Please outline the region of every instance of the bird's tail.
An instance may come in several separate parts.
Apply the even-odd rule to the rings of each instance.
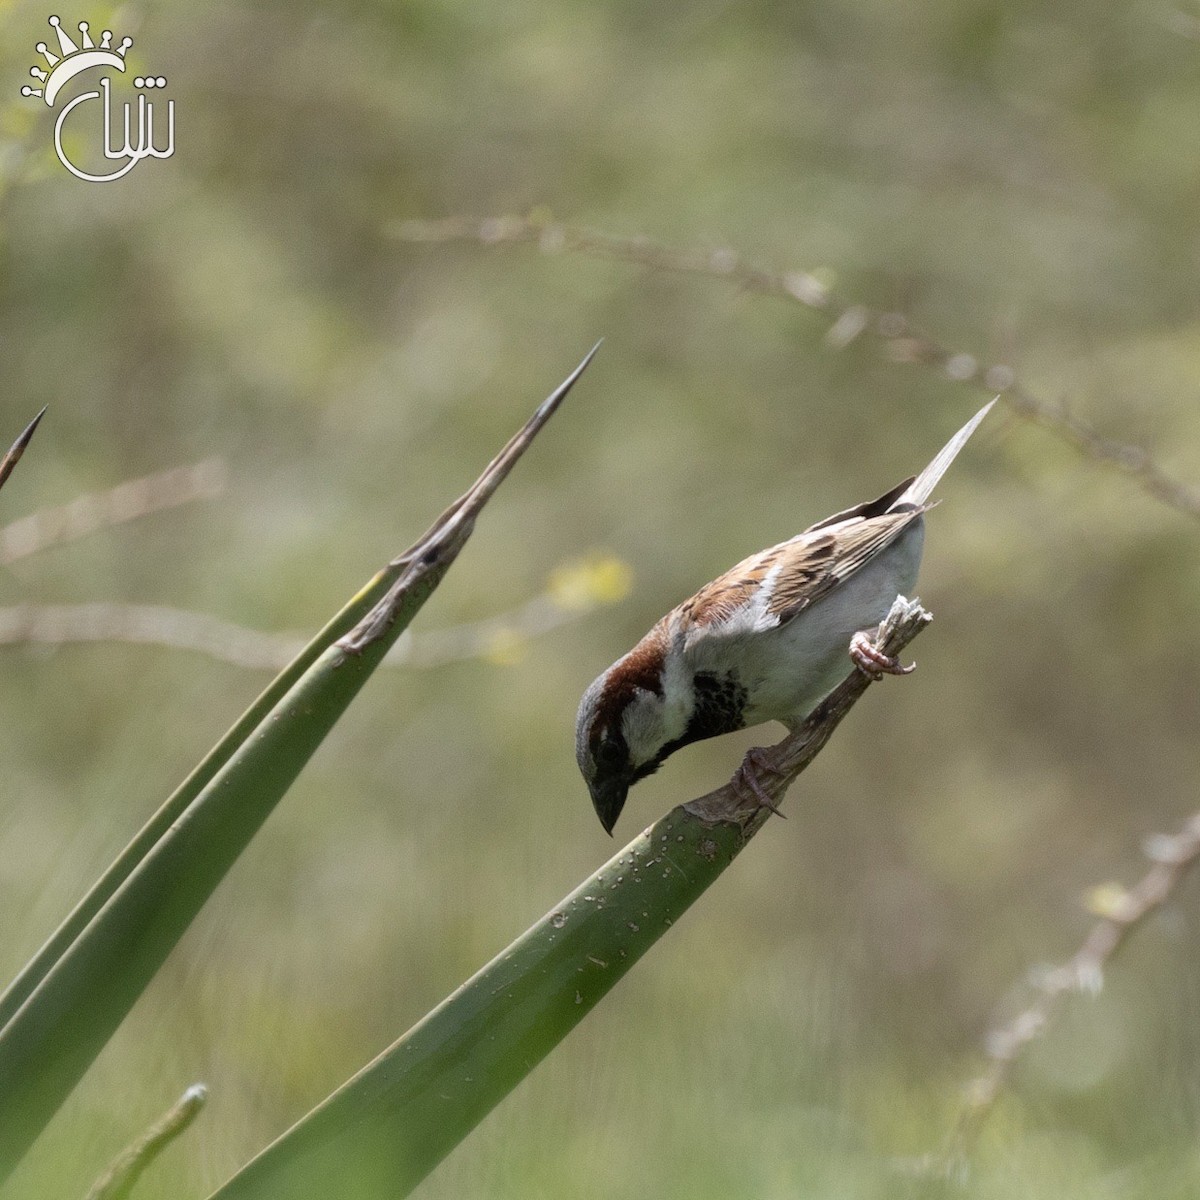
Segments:
[[[924,505],[945,472],[996,402],[994,399],[983,408],[949,440],[928,465],[890,506],[893,510],[902,506],[915,505]]]

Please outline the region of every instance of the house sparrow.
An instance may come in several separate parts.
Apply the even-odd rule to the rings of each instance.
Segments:
[[[881,622],[898,594],[911,594],[920,563],[928,498],[938,481],[996,401],[991,402],[966,424],[921,472],[874,500],[831,516],[793,538],[747,558],[663,617],[630,652],[607,669],[583,694],[576,725],[576,756],[602,826],[611,834],[631,785],[657,770],[671,753],[687,744],[776,719],[793,730],[849,672],[845,656],[874,679],[910,671],[876,649],[868,632]],[[770,803],[751,771],[745,779],[764,802]]]

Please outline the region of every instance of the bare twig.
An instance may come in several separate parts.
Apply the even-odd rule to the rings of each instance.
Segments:
[[[207,1098],[207,1088],[202,1084],[195,1084],[188,1088],[177,1102],[157,1121],[119,1155],[88,1192],[86,1200],[125,1200],[144,1171],[165,1147],[188,1127],[202,1108]]]
[[[278,671],[291,662],[307,643],[307,637],[291,633],[269,633],[243,627],[207,614],[165,606],[93,602],[62,605],[23,605],[0,609],[0,645],[32,645],[54,646],[89,643],[119,643],[147,645],[194,652],[246,669]],[[518,656],[525,642],[582,616],[590,607],[565,608],[546,592],[507,613],[476,622],[415,634],[406,630],[381,664],[392,667],[427,668],[462,660],[492,657],[506,662]]]
[[[22,605],[0,609],[0,644],[58,646],[70,644],[111,642],[150,645],[192,651],[248,669],[275,670],[288,663],[307,642],[299,635],[266,633],[248,629],[206,614],[164,606],[95,602],[79,604]]]
[[[213,458],[191,465],[175,468],[124,482],[99,494],[84,494],[64,506],[42,509],[0,528],[0,564],[8,564],[55,545],[87,536],[99,530],[132,520],[148,514],[194,501],[214,498],[222,493],[226,485],[226,469],[222,460]]]
[[[0,461],[0,488],[5,483],[23,454],[46,411],[45,406],[27,426]]]
[[[1170,898],[1188,872],[1200,858],[1200,813],[1196,813],[1173,835],[1155,835],[1146,840],[1144,850],[1152,865],[1139,882],[1127,891],[1118,887],[1097,888],[1091,895],[1091,907],[1101,914],[1078,951],[1061,966],[1040,970],[1030,978],[1035,995],[1027,1006],[1014,1020],[992,1031],[986,1039],[987,1066],[967,1089],[966,1100],[946,1151],[938,1160],[929,1160],[923,1165],[928,1172],[952,1176],[962,1172],[980,1131],[1025,1048],[1038,1038],[1068,996],[1076,992],[1099,993],[1107,966],[1127,938]]]
[[[734,250],[677,250],[643,237],[624,237],[529,217],[504,216],[479,219],[456,217],[431,221],[407,221],[396,224],[390,232],[398,240],[414,243],[472,242],[490,246],[530,243],[547,253],[568,252],[634,264],[656,270],[719,277],[741,289],[793,301],[828,314],[827,343],[840,349],[864,333],[879,339],[892,362],[920,364],[940,371],[948,378],[988,393],[1001,393],[1011,410],[1068,442],[1089,459],[1130,477],[1144,492],[1181,513],[1200,520],[1200,490],[1167,474],[1144,449],[1107,438],[1063,407],[1039,397],[1018,380],[1012,368],[1003,364],[984,365],[972,354],[953,351],[916,329],[902,313],[878,311],[839,297],[815,275],[805,271],[772,272],[746,263]]]

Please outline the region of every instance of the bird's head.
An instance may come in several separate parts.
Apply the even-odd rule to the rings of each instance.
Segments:
[[[691,702],[682,680],[675,680],[667,669],[664,648],[651,635],[597,678],[583,695],[576,721],[576,758],[590,792],[594,808],[606,832],[611,834],[632,784],[654,772],[678,745],[687,725]]]

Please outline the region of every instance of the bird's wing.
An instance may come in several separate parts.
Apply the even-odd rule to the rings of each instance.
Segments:
[[[794,538],[748,558],[708,584],[676,610],[683,629],[687,635],[702,629],[707,635],[736,635],[785,623],[840,584],[894,540],[913,521],[925,511],[925,506],[887,513],[886,506],[908,485],[908,481],[879,500],[859,507],[865,510],[882,504],[885,509],[876,515],[843,517],[835,524],[824,522]]]
[[[813,532],[855,517],[871,518],[906,505],[920,505],[925,503],[945,472],[996,402],[994,400],[982,408],[965,426],[956,433],[919,475],[910,477],[877,499],[837,513],[809,527],[805,532]]]
[[[767,578],[775,566],[786,543],[760,552],[746,559],[703,587],[676,610],[684,630],[705,629],[726,625],[753,605],[761,593]],[[813,571],[825,544],[833,545],[829,538],[814,539],[813,552]]]
[[[928,497],[954,458],[993,406],[995,400],[977,413],[946,445],[918,476],[911,477],[876,499],[835,514],[815,524],[796,537],[746,559],[709,584],[663,619],[663,627],[683,633],[689,641],[694,634],[736,636],[785,623],[832,590],[885,548],[929,508]]]
[[[817,532],[816,537],[832,544],[821,548],[819,562],[808,544],[814,535],[806,534],[780,547],[779,570],[772,583],[765,607],[766,613],[777,618],[780,624],[788,621],[842,583],[886,547],[926,510],[924,506],[864,517],[854,517],[834,525],[826,525]]]
[[[911,476],[876,499],[834,514],[809,527],[804,533],[809,533],[856,518],[871,518],[885,514],[902,497],[909,487],[915,483],[917,476]]]

